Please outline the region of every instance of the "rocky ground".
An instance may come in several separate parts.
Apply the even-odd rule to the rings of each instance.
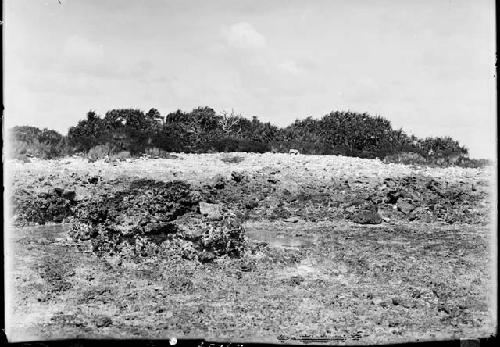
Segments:
[[[242,158],[232,163],[231,154],[180,155],[171,159],[130,159],[115,163],[72,158],[51,161],[9,162],[6,173],[10,197],[12,251],[12,336],[20,338],[28,336],[57,337],[87,336],[198,337],[247,341],[258,338],[271,342],[290,342],[365,343],[484,336],[494,331],[491,262],[491,167],[480,169],[414,167],[339,156],[292,156],[281,154],[236,154]]]

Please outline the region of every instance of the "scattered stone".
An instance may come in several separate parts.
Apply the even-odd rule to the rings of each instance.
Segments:
[[[445,305],[447,304],[441,303],[438,306],[438,312],[443,312],[447,314],[450,314],[451,313],[450,309]]]
[[[173,223],[177,226],[177,233],[185,239],[191,241],[195,242],[201,239],[201,238],[206,231],[206,224],[204,220],[198,215],[187,214],[177,218]]]
[[[351,218],[351,221],[358,224],[378,224],[382,223],[382,217],[377,213],[379,212],[368,210],[363,210],[353,214]]]
[[[359,206],[364,205],[366,203],[365,199],[359,198],[355,198],[347,204],[346,207]]]
[[[295,217],[290,217],[284,220],[284,221],[288,223],[297,223],[299,220],[299,218]]]
[[[219,190],[224,188],[225,186],[225,180],[223,176],[219,175],[218,175],[214,177],[214,187]]]
[[[64,189],[59,187],[55,187],[57,188],[54,188],[54,193],[58,196],[62,196],[62,195],[64,191]]]
[[[241,172],[232,172],[231,175],[231,179],[236,182],[238,183],[244,180],[246,175]]]
[[[253,209],[259,206],[258,201],[252,199],[245,201],[245,208],[248,209]]]
[[[288,280],[289,285],[294,286],[300,285],[301,283],[305,281],[305,278],[302,276],[300,275],[296,275],[298,276],[293,276]]]
[[[181,158],[179,156],[167,153],[163,154],[162,155],[161,153],[160,158],[165,159],[177,159]]]
[[[394,204],[393,205],[397,203],[399,198],[403,196],[402,195],[401,192],[392,190],[387,193],[386,202],[386,203],[390,204]]]
[[[73,190],[66,190],[62,193],[62,197],[68,200],[73,201],[74,201],[76,196],[76,192]]]
[[[208,219],[213,220],[221,220],[222,218],[222,206],[219,204],[212,204],[204,202],[200,202],[199,205],[199,209],[201,214],[208,217]]]
[[[242,263],[240,267],[241,271],[244,272],[250,272],[254,270],[255,270],[256,267],[255,262],[247,261],[243,263]]]
[[[415,210],[415,206],[412,204],[404,200],[402,200],[397,202],[397,209],[403,213],[406,214],[408,214]]]
[[[209,263],[214,261],[215,259],[215,254],[212,252],[202,252],[198,254],[198,260],[202,263]]]
[[[98,316],[93,319],[93,323],[94,323],[96,327],[109,327],[111,324],[112,326],[112,321],[110,317],[106,316]]]
[[[63,216],[65,215],[57,215],[59,216],[55,216],[53,219],[54,222],[57,223],[61,223],[63,222],[65,217]]]

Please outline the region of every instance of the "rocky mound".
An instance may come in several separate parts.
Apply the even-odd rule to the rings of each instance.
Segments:
[[[314,221],[324,219],[348,219],[359,224],[377,224],[387,220],[395,220],[432,222],[439,221],[451,223],[475,223],[488,218],[488,209],[484,207],[487,200],[488,183],[479,181],[474,183],[461,181],[450,183],[444,179],[421,176],[410,176],[379,179],[371,178],[362,178],[316,182],[312,181],[299,184],[285,177],[278,175],[274,173],[265,172],[249,174],[242,172],[234,172],[229,179],[218,175],[210,183],[203,186],[202,192],[205,199],[217,202],[223,202],[251,219],[283,220],[293,216],[306,220]]]
[[[51,190],[39,192],[33,190],[22,188],[18,188],[14,190],[12,197],[12,204],[13,224],[17,226],[21,226],[37,224],[40,225],[50,222],[61,222],[73,214],[72,209],[75,205],[75,192],[70,190],[65,190],[61,188],[56,188]]]
[[[240,256],[245,247],[244,230],[236,217],[224,211],[217,220],[200,214],[201,193],[182,181],[161,182],[149,180],[135,180],[128,182],[119,180],[106,184],[100,192],[80,202],[74,214],[72,229],[69,235],[78,240],[85,241],[90,240],[93,250],[98,254],[106,254],[125,251],[129,251],[146,256],[160,253],[167,248],[176,250],[186,258],[211,261],[217,257],[226,255],[232,257]]]

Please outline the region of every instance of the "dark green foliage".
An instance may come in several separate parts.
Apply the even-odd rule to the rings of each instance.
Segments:
[[[166,116],[162,133],[166,137],[175,138],[184,152],[192,152],[190,153],[205,152],[208,150],[207,146],[213,139],[218,137],[221,133],[219,126],[220,115],[218,117],[213,109],[206,107],[200,107],[189,113],[185,113],[179,110]]]
[[[103,119],[91,110],[87,115],[87,119],[81,121],[74,127],[70,128],[67,138],[47,129],[43,130],[32,127],[17,127],[14,151],[17,156],[32,151],[32,155],[49,158],[73,151],[86,152],[99,145],[108,145],[110,154],[126,151],[136,156],[154,148],[167,152],[203,153],[210,152],[288,152],[291,148],[299,150],[303,154],[354,156],[364,158],[386,158],[390,162],[404,162],[421,164],[474,166],[482,164],[472,162],[468,157],[468,150],[450,137],[439,137],[422,139],[408,135],[401,129],[392,129],[391,122],[379,116],[371,116],[366,113],[344,112],[332,112],[318,119],[308,117],[283,128],[259,121],[257,117],[245,118],[232,112],[219,115],[210,107],[198,107],[190,112],[176,111],[164,117],[154,108],[145,113],[137,109],[117,109],[107,112]],[[397,155],[401,153],[406,153],[402,159]]]
[[[66,155],[69,151],[65,137],[53,130],[45,129],[41,129],[29,126],[18,126],[11,129],[10,130],[8,135],[10,143],[10,154],[12,158],[22,159],[28,156],[46,159],[52,159]]]
[[[108,137],[108,130],[104,121],[99,117],[93,111],[89,111],[87,115],[87,119],[79,122],[76,126],[69,129],[68,136],[68,144],[78,152],[86,152],[97,145],[105,143]]]
[[[453,155],[468,156],[468,150],[450,137],[436,137],[434,138],[427,138],[420,141],[420,145],[423,151],[430,157],[441,158],[448,157]]]
[[[349,112],[333,112],[316,121],[310,117],[303,120],[298,120],[283,130],[283,142],[289,144],[291,148],[295,148],[306,154],[332,154],[354,156],[369,158],[382,157],[397,152],[405,143],[406,135],[399,131],[394,131],[389,121],[381,117],[373,117],[365,113],[361,114]]]

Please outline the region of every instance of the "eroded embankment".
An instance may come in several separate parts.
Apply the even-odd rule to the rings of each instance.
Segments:
[[[72,238],[90,242],[95,253],[130,252],[147,256],[174,250],[185,258],[210,261],[219,256],[239,257],[245,248],[245,237],[241,222],[248,220],[282,220],[293,223],[298,221],[347,220],[361,224],[378,224],[386,222],[411,221],[480,224],[488,224],[487,181],[459,180],[449,181],[441,177],[431,177],[420,175],[401,177],[339,179],[335,178],[297,183],[281,173],[279,169],[266,168],[252,172],[234,171],[228,176],[217,175],[200,183],[189,184],[180,180],[164,182],[131,177],[108,179],[100,175],[92,176],[73,173],[68,177],[55,173],[50,175],[15,180],[12,201],[14,224],[20,226],[64,221],[73,223]]]

